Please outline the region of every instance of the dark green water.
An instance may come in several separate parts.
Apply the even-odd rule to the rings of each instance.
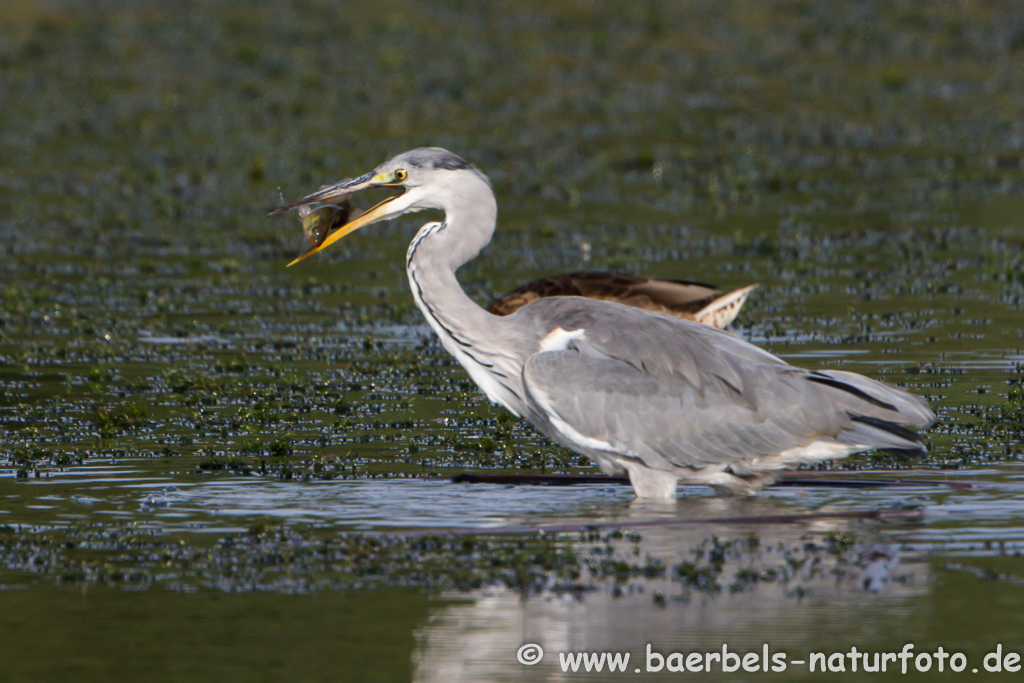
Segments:
[[[822,2],[634,3],[387,3],[42,2],[15,0],[0,5],[0,586],[0,680],[559,680],[618,676],[559,672],[557,652],[628,651],[641,668],[647,643],[659,652],[785,650],[791,659],[841,651],[958,651],[989,680],[980,662],[997,645],[1022,653],[1024,268],[1024,37],[1015,3],[836,5]],[[916,464],[868,454],[842,464],[867,478],[970,482],[976,487],[777,488],[750,500],[719,499],[696,487],[671,506],[636,503],[624,487],[516,488],[448,483],[457,472],[591,472],[590,463],[553,445],[488,403],[437,344],[412,303],[402,267],[406,246],[423,217],[375,226],[288,270],[305,245],[294,217],[265,218],[265,209],[421,144],[449,147],[490,174],[501,211],[495,242],[459,276],[480,302],[532,278],[561,271],[610,269],[738,286],[760,283],[734,330],[797,365],[848,369],[899,384],[931,399],[941,421],[928,435],[932,454]],[[921,515],[869,521],[825,515],[911,506]],[[524,642],[544,645],[544,663],[523,667],[514,657]],[[493,533],[516,526],[573,526],[568,533]],[[741,518],[745,523],[650,525],[650,521]],[[755,523],[749,517],[818,515],[797,523]],[[739,672],[721,679],[758,680],[772,673]],[[787,677],[821,679],[795,664]],[[844,680],[879,678],[846,670]]]

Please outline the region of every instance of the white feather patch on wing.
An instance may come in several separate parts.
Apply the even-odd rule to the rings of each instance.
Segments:
[[[581,328],[573,331],[567,331],[560,327],[557,327],[540,341],[540,351],[544,352],[553,351],[558,351],[566,349],[571,341],[584,338],[585,330]]]

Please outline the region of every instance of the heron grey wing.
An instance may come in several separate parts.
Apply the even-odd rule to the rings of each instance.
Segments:
[[[784,361],[728,332],[705,325],[662,314],[647,312],[619,304],[568,297],[537,300],[516,313],[518,326],[530,326],[545,333],[560,327],[564,331],[582,330],[588,348],[629,364],[655,376],[682,375],[693,385],[700,386],[703,377],[716,377],[727,382],[738,391],[742,391],[745,376],[741,368],[747,364],[786,365]]]
[[[666,465],[693,467],[747,462],[808,444],[823,434],[833,433],[839,428],[838,416],[820,410],[815,388],[803,386],[799,370],[782,365],[751,366],[744,371],[746,381],[741,391],[719,376],[696,369],[700,381],[691,382],[686,373],[657,374],[607,354],[584,341],[575,340],[566,349],[537,353],[528,359],[523,370],[524,385],[533,409],[544,415],[562,439],[583,448],[627,455],[658,469],[666,469]]]

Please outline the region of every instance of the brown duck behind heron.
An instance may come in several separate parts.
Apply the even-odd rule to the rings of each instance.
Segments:
[[[735,318],[749,295],[756,285],[752,285],[726,293],[711,285],[685,280],[675,280],[641,277],[613,272],[576,272],[545,277],[527,283],[501,296],[490,304],[486,310],[495,315],[506,316],[539,299],[563,296],[574,296],[620,303],[644,310],[667,314],[721,328],[728,326]]]

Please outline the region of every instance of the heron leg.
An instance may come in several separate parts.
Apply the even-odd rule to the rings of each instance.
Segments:
[[[659,499],[667,500],[675,498],[679,477],[676,473],[667,471],[651,469],[638,462],[618,461],[626,469],[635,494],[638,498]]]

